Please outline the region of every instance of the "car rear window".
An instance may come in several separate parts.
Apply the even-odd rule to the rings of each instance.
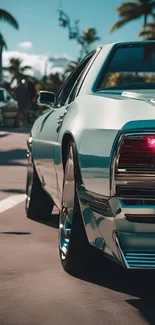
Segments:
[[[115,50],[106,68],[103,72],[99,81],[97,88],[97,90],[102,89],[112,89],[110,88],[119,89],[138,89],[143,88],[147,89],[152,88],[150,89],[155,89],[155,44],[149,44],[141,45],[135,46],[137,45],[126,46],[118,48]]]

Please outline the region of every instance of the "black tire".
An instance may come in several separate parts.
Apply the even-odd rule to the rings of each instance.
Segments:
[[[26,209],[27,217],[34,220],[47,220],[50,216],[52,212],[54,205],[52,198],[49,195],[42,187],[41,183],[35,168],[32,157],[31,153],[29,151],[28,156],[28,169],[27,174],[26,195],[27,195],[26,202]]]
[[[74,145],[75,144],[71,143],[68,150],[68,154],[65,171],[64,176],[63,194],[62,203],[62,209],[60,213],[59,232],[59,250],[61,263],[65,271],[69,273],[74,274],[78,271],[83,269],[86,265],[90,256],[91,252],[91,247],[88,241],[84,226],[80,209],[78,197],[77,192],[77,171],[75,167],[75,150]],[[73,188],[74,195],[73,210],[72,223],[70,231],[68,235],[69,237],[69,242],[67,251],[64,255],[62,243],[62,237],[65,231],[65,225],[62,229],[62,224],[65,224],[64,217],[64,208],[64,195],[65,197],[64,190],[66,177],[69,161],[71,158],[73,152],[73,166],[72,175],[74,178],[74,190]],[[69,215],[65,212],[67,216]]]
[[[17,128],[17,118],[14,119],[13,127],[16,128]]]

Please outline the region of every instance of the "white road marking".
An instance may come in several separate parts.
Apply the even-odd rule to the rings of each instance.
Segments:
[[[26,195],[25,194],[21,194],[19,195],[14,195],[6,198],[0,201],[0,213],[1,213],[13,207],[22,202],[26,199]]]
[[[9,132],[1,131],[0,130],[0,135],[7,135],[8,133]]]

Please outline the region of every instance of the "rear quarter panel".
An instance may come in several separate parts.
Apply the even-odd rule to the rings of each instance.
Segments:
[[[90,191],[107,196],[110,196],[110,165],[112,150],[118,132],[130,130],[136,130],[138,127],[142,129],[155,127],[155,107],[147,102],[125,98],[125,97],[112,98],[103,96],[91,95],[87,95],[83,96],[79,96],[73,103],[69,105],[62,127],[59,133],[58,140],[60,147],[61,145],[63,137],[66,133],[70,133],[75,141],[77,149],[79,164],[85,188]],[[56,169],[58,173],[58,183],[61,191],[62,186],[62,173],[61,158],[58,153],[60,149],[57,149],[56,156]]]

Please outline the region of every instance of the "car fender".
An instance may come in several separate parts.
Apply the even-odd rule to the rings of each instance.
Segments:
[[[86,189],[106,196],[110,196],[110,165],[113,145],[119,131],[126,132],[127,130],[136,129],[138,125],[139,125],[149,128],[154,125],[154,106],[147,102],[133,99],[118,97],[111,98],[111,97],[91,95],[79,96],[73,103],[68,106],[66,115],[63,122],[58,138],[58,143],[62,144],[64,136],[69,133],[74,140],[76,145],[78,160],[83,182]]]

